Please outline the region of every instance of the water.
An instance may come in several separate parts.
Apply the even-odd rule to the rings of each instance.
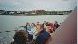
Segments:
[[[54,22],[54,21],[58,21],[58,23],[60,23],[64,22],[64,21],[68,15],[48,15],[34,16],[8,16],[4,15],[3,17],[1,14],[0,19],[0,32],[3,32],[1,33],[0,34],[0,44],[10,44],[10,42],[14,39],[12,39],[15,32],[11,30],[15,30],[17,28],[15,27],[21,26],[26,24],[26,22],[30,22],[30,23],[34,22],[35,23],[39,21],[41,23],[43,23],[43,21],[47,21],[55,23]],[[4,32],[7,30],[8,30],[12,32]]]

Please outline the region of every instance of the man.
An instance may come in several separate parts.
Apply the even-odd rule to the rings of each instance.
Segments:
[[[46,31],[50,33],[53,33],[54,29],[54,28],[53,24],[48,22],[46,26]]]
[[[26,44],[28,32],[27,34],[25,31],[21,30],[19,31],[17,31],[14,36],[13,39],[14,37],[14,42],[10,44]]]
[[[27,43],[34,44],[32,43],[32,39],[33,39],[29,33],[23,30],[20,30],[16,32],[13,38],[14,38],[14,42],[10,43],[13,44],[29,44]]]
[[[47,31],[42,28],[42,26],[40,26],[38,35],[37,36],[36,40],[36,44],[45,44],[46,41],[50,35]]]

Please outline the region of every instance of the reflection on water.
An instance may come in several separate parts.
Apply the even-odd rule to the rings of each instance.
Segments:
[[[58,23],[62,23],[64,20],[68,15],[47,15],[43,16],[45,15],[37,16],[7,16],[3,15],[5,16],[0,16],[0,31],[3,33],[0,33],[0,44],[10,44],[10,42],[14,39],[12,39],[15,32],[13,30],[17,29],[16,28],[16,27],[21,26],[26,24],[26,22],[30,22],[30,23],[34,22],[34,23],[38,22],[38,21],[42,23],[43,21],[47,21],[51,22],[58,21]],[[11,32],[4,32],[8,30],[9,30]]]

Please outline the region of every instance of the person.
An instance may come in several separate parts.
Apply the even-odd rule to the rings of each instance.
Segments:
[[[46,29],[46,26],[47,22],[45,20],[44,23],[42,25],[43,29]]]
[[[37,36],[36,40],[36,44],[45,44],[46,40],[48,39],[50,35],[47,31],[42,28],[42,26],[40,26],[38,35]]]
[[[48,22],[47,21],[46,27],[46,31],[50,33],[53,33],[54,29],[54,27],[52,23]]]
[[[13,38],[14,40],[15,41],[10,44],[26,44],[28,33],[22,30],[20,30],[16,32]]]
[[[36,39],[36,32],[37,34],[36,26],[33,22],[31,25],[31,29],[33,37],[33,39]]]
[[[26,26],[26,31],[30,32],[28,33],[31,34],[32,34],[30,22],[29,24],[27,21]]]
[[[37,33],[40,32],[41,26],[40,22],[37,22],[36,27]]]
[[[33,38],[29,33],[24,30],[20,30],[16,32],[13,38],[14,40],[14,41],[10,43],[12,44],[33,44]]]
[[[55,21],[54,28],[55,29],[56,29],[60,26],[57,21]]]

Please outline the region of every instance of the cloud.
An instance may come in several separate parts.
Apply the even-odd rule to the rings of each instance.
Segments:
[[[28,10],[39,9],[52,10],[66,10],[74,8],[75,4],[76,6],[75,0],[0,0],[0,9],[5,9],[6,7],[6,10]]]

